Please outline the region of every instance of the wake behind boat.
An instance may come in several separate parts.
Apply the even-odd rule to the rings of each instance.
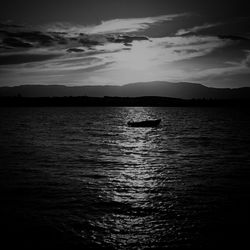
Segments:
[[[147,120],[135,122],[131,121],[130,121],[126,124],[131,127],[155,127],[159,125],[161,121],[161,119],[157,119],[155,120]]]

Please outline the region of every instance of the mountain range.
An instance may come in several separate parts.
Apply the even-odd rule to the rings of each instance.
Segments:
[[[39,97],[53,97],[76,96],[105,97],[103,96],[129,97],[152,96],[170,97],[174,98],[189,99],[199,99],[203,98],[210,99],[246,99],[250,98],[250,87],[234,88],[233,89],[227,88],[214,88],[205,86],[201,84],[184,82],[176,83],[158,81],[153,82],[132,83],[121,86],[108,85],[90,86],[76,86],[54,85],[23,85],[11,87],[0,87],[0,97],[7,96]]]

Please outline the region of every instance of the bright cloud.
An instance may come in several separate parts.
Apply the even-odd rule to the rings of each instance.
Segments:
[[[188,15],[187,13],[180,13],[182,14],[165,15],[153,17],[139,18],[116,19],[104,21],[97,25],[84,26],[78,25],[73,25],[69,23],[58,23],[44,27],[48,31],[66,32],[73,34],[79,33],[94,34],[121,33],[125,33],[134,32],[147,29],[152,25],[166,21],[171,21],[176,18],[181,17]]]
[[[91,34],[100,33],[106,33],[127,32],[134,32],[147,29],[153,24],[160,23],[158,22],[170,21],[178,17],[182,17],[188,14],[183,13],[185,14],[168,15],[164,15],[155,17],[139,18],[122,19],[118,19],[106,21],[104,21],[99,25],[89,28],[89,32],[87,32]]]
[[[176,35],[179,36],[185,35],[191,33],[195,33],[202,30],[207,29],[221,25],[223,24],[221,23],[213,23],[209,24],[208,23],[198,26],[193,27],[188,29],[181,29],[177,31]]]

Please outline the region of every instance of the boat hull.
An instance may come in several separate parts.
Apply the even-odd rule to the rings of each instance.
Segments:
[[[161,120],[162,119],[159,119],[155,120],[149,120],[137,122],[130,122],[126,123],[129,125],[127,126],[134,127],[156,127],[160,124]]]

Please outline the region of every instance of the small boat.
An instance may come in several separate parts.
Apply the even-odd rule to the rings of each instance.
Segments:
[[[129,121],[127,124],[128,126],[133,127],[155,127],[159,125],[161,121],[161,119],[157,119],[155,120],[148,120],[135,122]]]

